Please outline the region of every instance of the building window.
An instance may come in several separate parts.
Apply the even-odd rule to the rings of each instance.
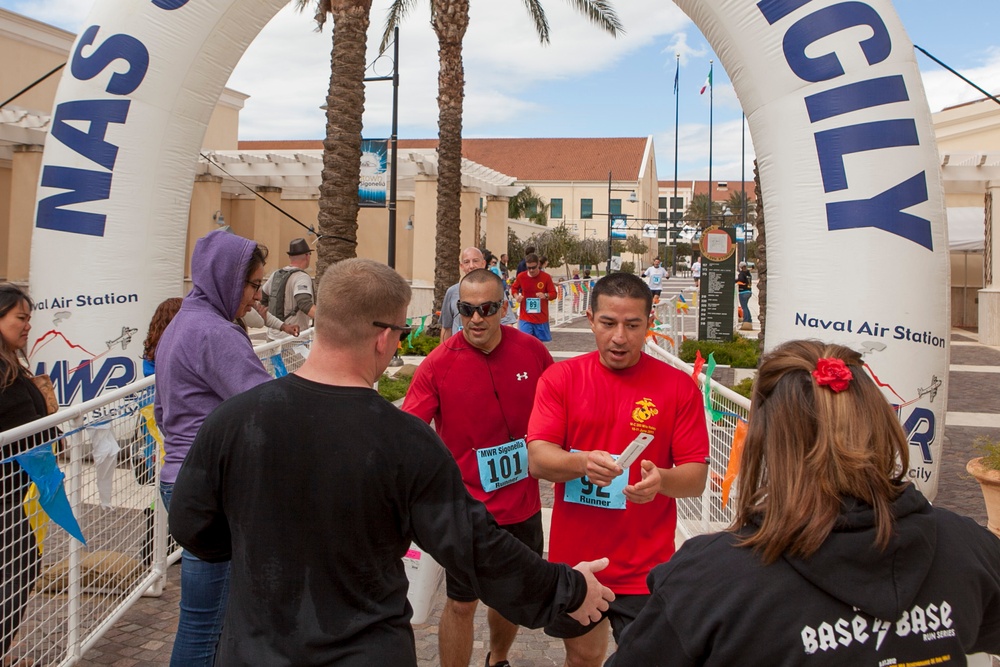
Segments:
[[[586,199],[581,199],[581,204],[580,211],[582,219],[593,219],[593,199],[588,198]]]
[[[609,212],[613,215],[621,215],[622,211],[621,210],[622,199],[610,199],[609,202],[610,210]]]
[[[670,209],[684,209],[684,197],[670,197]]]
[[[658,200],[658,208],[661,209],[667,209],[667,204],[668,198],[666,197],[659,197]]]
[[[550,217],[554,219],[559,219],[563,218],[563,200],[560,198],[553,198],[550,202]]]

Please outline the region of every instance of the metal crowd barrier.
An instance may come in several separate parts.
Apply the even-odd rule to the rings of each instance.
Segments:
[[[142,595],[159,596],[165,583],[167,567],[180,556],[180,549],[168,538],[166,515],[157,495],[159,447],[151,413],[156,377],[149,377],[87,402],[67,407],[43,419],[0,433],[0,444],[6,452],[53,446],[68,504],[86,541],[86,546],[38,512],[38,505],[24,491],[30,481],[17,463],[0,464],[3,499],[0,540],[3,555],[0,594],[3,644],[0,648],[0,664],[9,664],[21,659],[36,665],[72,665],[80,659]],[[311,328],[295,339],[268,343],[254,348],[269,372],[276,377],[296,370],[307,356],[312,336]]]
[[[712,381],[709,394],[712,408],[722,416],[717,422],[706,416],[709,431],[710,451],[709,477],[705,492],[698,498],[677,499],[678,527],[685,539],[700,534],[720,531],[730,525],[734,517],[735,500],[738,490],[735,483],[725,508],[722,502],[722,484],[728,465],[737,423],[741,419],[745,421],[749,414],[750,400],[719,383]],[[693,367],[681,360],[659,345],[647,342],[646,352],[689,375],[693,373]],[[699,386],[704,388],[706,380],[705,374],[700,374],[698,380]]]

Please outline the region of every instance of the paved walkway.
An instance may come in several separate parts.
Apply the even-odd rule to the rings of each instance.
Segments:
[[[956,330],[952,335],[951,367],[949,389],[948,419],[937,504],[974,519],[985,526],[985,508],[978,484],[965,473],[965,463],[972,455],[972,440],[982,433],[1000,438],[1000,394],[996,390],[1000,369],[1000,348],[981,346],[975,332]],[[179,566],[170,568],[166,590],[161,598],[143,598],[113,627],[79,664],[85,666],[108,665],[123,667],[164,665],[168,663],[176,624],[179,595]],[[562,665],[564,655],[561,641],[549,638],[539,630],[522,630],[509,658],[515,667],[532,667]],[[547,345],[557,359],[594,350],[593,338],[585,320],[579,320],[553,332],[553,341]],[[437,625],[444,599],[440,591],[429,624],[414,627],[419,666],[426,667],[437,665]],[[472,665],[482,665],[485,659],[484,640],[487,636],[485,614],[481,606],[476,619],[476,633]],[[543,488],[543,504],[551,508],[551,487]]]

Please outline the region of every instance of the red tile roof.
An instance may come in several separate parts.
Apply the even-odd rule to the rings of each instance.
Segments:
[[[606,181],[610,170],[615,180],[638,180],[647,141],[645,137],[621,138],[521,138],[499,139],[463,139],[463,155],[468,159],[523,181]],[[297,150],[322,149],[322,140],[281,140],[277,141],[239,141],[239,150]],[[437,147],[437,139],[399,139],[399,150]]]

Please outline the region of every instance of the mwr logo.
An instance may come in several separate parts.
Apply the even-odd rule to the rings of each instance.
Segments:
[[[75,402],[78,398],[82,401],[93,399],[105,391],[124,387],[136,379],[136,369],[134,360],[127,357],[110,357],[90,362],[86,359],[72,365],[68,360],[60,360],[53,363],[49,370],[43,361],[36,366],[35,375],[49,373],[60,405],[65,406]]]
[[[900,637],[906,637],[912,634],[924,635],[924,642],[933,638],[949,636],[949,633],[940,633],[929,638],[926,633],[953,627],[951,616],[952,606],[946,601],[942,601],[939,605],[931,603],[925,606],[916,605],[911,609],[903,612],[900,618],[893,624],[876,618],[871,621],[860,615],[856,615],[850,620],[841,618],[832,623],[824,622],[815,628],[805,625],[800,633],[805,653],[813,654],[819,651],[835,650],[842,646],[846,647],[856,642],[863,644],[874,636],[876,643],[876,650],[881,647],[883,641],[890,628],[894,628],[895,634]]]

